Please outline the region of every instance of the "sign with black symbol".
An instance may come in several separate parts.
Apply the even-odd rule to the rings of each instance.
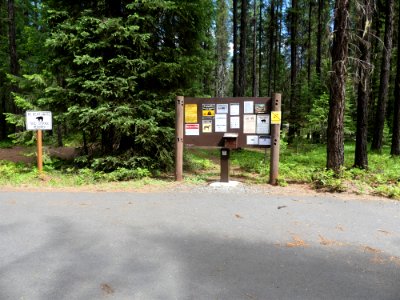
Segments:
[[[26,129],[29,130],[52,130],[52,113],[49,111],[27,111],[26,114]]]
[[[268,114],[260,114],[258,115],[257,116],[257,134],[269,134],[270,132],[270,115]]]
[[[215,115],[215,104],[202,104],[202,116],[207,117],[214,117]]]

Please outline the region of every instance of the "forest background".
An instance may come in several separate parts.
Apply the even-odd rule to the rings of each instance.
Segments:
[[[394,160],[400,153],[400,107],[399,4],[392,0],[329,1],[325,0],[137,0],[67,1],[45,0],[0,0],[0,140],[12,139],[17,144],[34,142],[35,134],[24,130],[24,114],[26,110],[48,110],[53,112],[54,130],[48,133],[60,147],[69,139],[78,140],[82,147],[82,155],[75,160],[76,166],[106,172],[122,169],[139,169],[155,172],[172,168],[173,162],[175,96],[180,95],[206,97],[241,96],[269,96],[276,91],[283,94],[282,106],[285,142],[291,147],[300,144],[326,144],[326,167],[338,175],[343,171],[346,141],[355,144],[353,167],[368,169],[368,153],[381,154],[387,146]]]

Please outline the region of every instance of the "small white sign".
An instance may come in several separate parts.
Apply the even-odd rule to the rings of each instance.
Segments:
[[[26,129],[29,130],[52,130],[52,113],[49,111],[27,111],[26,114]]]
[[[215,117],[215,132],[226,132],[227,130],[227,115],[225,114],[216,114]]]
[[[200,133],[200,125],[198,124],[185,124],[185,135],[190,136],[198,136]]]
[[[238,116],[233,116],[231,117],[230,118],[230,128],[233,129],[240,129],[240,117]]]
[[[230,106],[230,113],[232,116],[236,116],[240,114],[240,104],[238,103],[231,103]]]
[[[247,145],[258,145],[259,143],[259,137],[255,135],[250,135],[246,136],[246,139]]]

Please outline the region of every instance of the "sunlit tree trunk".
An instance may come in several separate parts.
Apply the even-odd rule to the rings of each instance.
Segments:
[[[356,138],[355,157],[354,166],[364,169],[368,167],[368,110],[370,95],[370,77],[372,66],[371,68],[370,49],[370,26],[372,17],[371,0],[364,0],[361,12],[359,12],[362,16],[359,25],[359,33],[358,40],[359,38],[360,60],[358,74],[359,80],[358,84],[357,107],[357,117]]]
[[[327,141],[327,168],[339,172],[344,163],[344,130],[343,125],[344,121],[345,99],[345,92],[346,70],[348,55],[348,37],[349,7],[349,0],[336,0],[335,7],[333,41],[331,53],[332,53],[332,68],[330,88],[329,114],[328,118]]]

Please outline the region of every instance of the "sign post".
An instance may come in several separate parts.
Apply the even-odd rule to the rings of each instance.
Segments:
[[[49,111],[26,111],[26,129],[32,131],[37,131],[37,165],[39,174],[42,174],[43,170],[43,163],[42,140],[42,130],[52,130],[52,113]]]
[[[279,163],[280,141],[280,137],[281,115],[281,94],[273,94],[272,104],[271,111],[271,146],[270,169],[270,178],[269,183],[272,185],[277,185],[277,181],[279,173]]]

